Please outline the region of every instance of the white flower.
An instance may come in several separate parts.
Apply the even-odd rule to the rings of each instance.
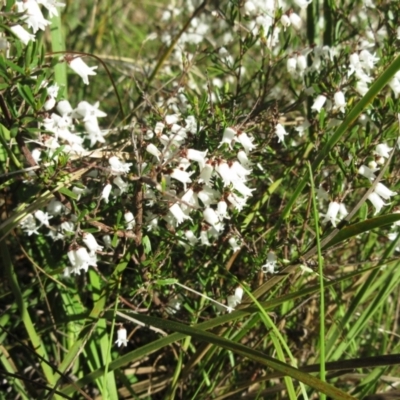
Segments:
[[[95,255],[90,255],[84,247],[79,247],[75,252],[76,268],[83,269],[86,273],[89,267],[90,266],[96,266],[96,262]]]
[[[279,123],[278,123],[275,128],[275,132],[278,138],[278,143],[283,142],[284,142],[284,136],[289,134],[285,130],[284,126]]]
[[[390,154],[388,153],[394,148],[390,148],[387,144],[383,143],[377,145],[374,153],[382,157],[389,158]]]
[[[71,221],[65,221],[61,223],[60,228],[63,232],[75,232],[75,224]]]
[[[224,186],[228,186],[231,182],[233,177],[232,178],[232,173],[230,168],[226,161],[221,160],[216,166],[215,169],[221,177],[224,183]]]
[[[255,148],[256,148],[256,145],[254,144],[253,143],[254,138],[250,138],[245,132],[240,132],[242,133],[238,133],[237,136],[236,141],[240,142],[244,149],[244,150],[246,153],[247,154]]]
[[[383,184],[380,182],[379,181],[375,187],[374,192],[378,194],[381,197],[386,200],[389,200],[391,196],[395,196],[397,193],[392,191]]]
[[[49,17],[51,18],[54,16],[58,16],[58,12],[57,7],[65,7],[65,4],[63,3],[58,2],[55,0],[37,0],[38,3],[43,5],[49,12]]]
[[[64,212],[65,207],[64,206],[62,203],[54,198],[49,202],[49,203],[46,208],[47,208],[47,211],[50,215],[55,216],[59,215]]]
[[[368,73],[374,68],[375,64],[379,61],[379,57],[376,57],[375,54],[371,54],[367,49],[364,49],[360,52],[359,59],[362,66],[367,72]]]
[[[248,180],[247,179],[247,175],[250,175],[252,171],[253,170],[247,169],[240,164],[239,162],[235,161],[231,164],[230,169],[233,175],[244,181]],[[237,178],[232,177],[233,180]]]
[[[288,58],[286,64],[287,70],[291,76],[295,77],[297,76],[297,58],[292,56]]]
[[[340,219],[345,218],[348,214],[348,212],[344,203],[340,203],[339,206],[340,206],[339,211],[339,215]]]
[[[334,201],[329,203],[328,210],[323,221],[322,222],[324,223],[330,221],[335,228],[336,226],[336,222],[337,216],[339,212],[340,208],[340,204],[338,202]]]
[[[335,103],[334,108],[335,110],[339,109],[343,114],[345,111],[345,109],[346,103],[344,95],[342,91],[339,91],[335,93],[334,98],[334,103]]]
[[[228,241],[230,245],[232,248],[233,252],[235,252],[239,250],[240,250],[241,246],[239,243],[238,245],[237,238],[232,236],[233,237],[230,237]]]
[[[165,124],[161,122],[157,122],[154,129],[154,133],[157,135],[160,135],[165,127]]]
[[[311,108],[311,109],[316,111],[319,113],[321,109],[325,103],[327,99],[326,96],[322,95],[319,95],[314,102]]]
[[[117,175],[113,180],[113,183],[118,187],[120,191],[119,193],[120,195],[126,192],[129,186],[129,184],[122,179],[121,176]]]
[[[109,182],[108,184],[106,184],[102,191],[101,199],[105,199],[104,200],[107,204],[109,201],[109,196],[111,192],[112,188],[112,186]]]
[[[127,211],[124,213],[124,217],[126,224],[126,228],[127,230],[131,230],[135,227],[136,223],[133,213],[129,211]]]
[[[78,117],[82,118],[83,116],[83,121],[87,121],[88,120],[92,117],[98,118],[107,116],[107,114],[99,109],[99,102],[97,102],[93,105],[90,104],[86,101],[81,101],[78,105],[74,112],[75,117]]]
[[[287,30],[285,29],[291,25],[291,22],[289,16],[287,14],[283,14],[280,21],[281,21],[282,26],[284,27],[284,31],[285,31]]]
[[[36,230],[39,228],[36,224],[36,221],[33,215],[32,214],[28,214],[20,223],[21,228],[30,236],[33,234],[37,234],[38,236],[39,232]]]
[[[208,185],[204,185],[202,189],[202,190],[197,193],[198,199],[200,199],[202,203],[206,206],[213,204],[214,204],[218,201],[216,200],[220,195],[220,193],[209,186]]]
[[[182,202],[181,207],[184,212],[188,211],[189,212],[193,210],[193,208],[198,209],[200,206],[198,200],[197,194],[191,189],[189,189],[183,194],[181,198]],[[186,203],[188,204],[183,204]]]
[[[275,272],[275,268],[277,263],[277,259],[276,255],[272,252],[269,252],[267,256],[267,260],[265,264],[261,267],[263,273],[267,273],[274,274]]]
[[[227,196],[227,200],[234,206],[236,210],[241,211],[246,204],[247,198],[243,198],[239,196],[232,192]]]
[[[84,231],[82,240],[87,247],[90,253],[91,252],[92,253],[98,251],[100,251],[104,248],[98,244],[93,234],[86,232],[85,233]]]
[[[245,197],[249,197],[252,196],[252,191],[256,190],[255,189],[251,189],[244,184],[241,180],[235,179],[232,183],[232,185],[234,188],[236,190],[242,195]]]
[[[180,117],[180,115],[178,114],[170,114],[165,116],[165,122],[167,125],[171,125],[175,124],[179,121]]]
[[[119,348],[121,345],[125,347],[128,343],[127,336],[127,330],[124,328],[120,328],[117,332],[117,340],[114,342],[116,343]]]
[[[313,1],[311,0],[294,0],[294,1],[299,7],[303,9],[308,7],[307,6]]]
[[[88,76],[91,75],[96,75],[96,72],[93,71],[98,68],[97,66],[91,67],[89,67],[80,57],[76,57],[69,61],[69,65],[82,79],[84,83],[84,84],[88,85],[89,81]]]
[[[376,177],[373,170],[370,168],[364,165],[363,165],[359,168],[358,172],[361,176],[362,175],[367,178],[371,180],[374,180]]]
[[[71,272],[79,275],[80,273],[77,257],[76,259],[76,251],[72,248],[71,247],[67,253],[67,256],[69,260],[72,267],[72,269],[68,268],[65,272],[64,270],[64,275],[69,276]]]
[[[160,159],[161,153],[154,144],[148,144],[146,148],[146,151],[157,158],[157,159],[160,163]]]
[[[188,149],[186,153],[188,154],[186,155],[189,160],[196,161],[199,165],[200,170],[202,170],[204,168],[205,164],[205,158],[207,154],[208,150],[204,151],[200,151],[193,149]]]
[[[57,103],[56,109],[61,115],[62,116],[69,116],[72,114],[73,110],[71,105],[68,100],[62,100]]]
[[[228,214],[228,205],[225,200],[220,200],[217,205],[217,213],[221,221],[224,219],[230,219],[229,215]]]
[[[132,164],[133,163],[129,163],[121,162],[116,156],[112,156],[109,160],[109,163],[111,167],[111,174],[115,175],[119,175],[128,173]]]
[[[113,249],[112,244],[112,240],[110,235],[103,235],[102,239],[106,249],[111,249],[111,250]]]
[[[184,233],[186,238],[191,245],[193,246],[197,243],[198,239],[194,234],[192,231],[188,230],[187,229]]]
[[[300,30],[302,26],[302,21],[299,15],[293,12],[291,12],[289,18],[291,23],[296,30]]]
[[[27,45],[29,42],[30,41],[35,41],[35,35],[31,34],[27,31],[20,25],[15,25],[10,27],[11,30],[23,44]]]
[[[185,127],[187,131],[193,134],[196,134],[197,132],[197,122],[195,116],[189,115],[185,120],[186,125]]]
[[[189,216],[184,213],[178,203],[174,203],[174,204],[170,206],[169,211],[175,219],[177,224],[178,225],[182,223],[183,221],[187,219],[192,220]]]
[[[251,163],[248,158],[246,153],[242,150],[240,150],[237,155],[237,157],[241,165],[245,168],[249,167],[251,164]]]
[[[224,226],[221,222],[219,218],[217,213],[212,208],[208,207],[204,209],[203,213],[203,217],[206,222],[213,227],[219,232],[223,230]]]
[[[50,24],[50,21],[46,20],[43,15],[38,4],[35,0],[24,0],[22,3],[18,1],[16,4],[19,12],[26,12],[23,17],[23,20],[27,23],[28,27],[32,28],[33,33],[35,33],[39,30],[45,30],[46,26]]]
[[[236,136],[236,131],[232,128],[227,127],[224,131],[222,140],[219,145],[218,147],[220,147],[225,143],[229,145],[230,149],[232,149],[232,141],[234,141]]]
[[[34,159],[37,164],[39,164],[39,162],[41,159],[41,155],[42,151],[38,148],[36,148],[32,150],[31,155],[32,153],[32,158]]]
[[[187,173],[189,172],[182,170],[178,168],[174,168],[172,172],[169,175],[173,178],[181,182],[184,186],[184,190],[186,190],[186,185],[187,183],[191,183],[193,181],[190,179],[190,175],[194,172]]]
[[[200,238],[201,245],[208,246],[212,245],[211,244],[209,241],[208,236],[208,230],[206,230],[202,229],[200,233]]]
[[[203,182],[207,185],[209,185],[214,169],[211,163],[207,162],[204,166],[200,173],[199,180],[198,178],[199,183]]]
[[[49,224],[49,219],[53,218],[51,217],[53,216],[49,216],[47,212],[44,212],[40,210],[37,210],[34,214],[34,216],[41,224],[42,225],[48,226]]]
[[[381,211],[382,207],[387,205],[389,204],[384,203],[384,202],[380,196],[375,192],[372,192],[368,197],[372,204],[375,208],[375,212],[374,215],[375,215]]]
[[[297,57],[297,67],[299,71],[300,76],[303,76],[305,71],[306,71],[307,67],[307,60],[304,54],[298,54]]]
[[[241,303],[243,295],[244,290],[240,287],[239,287],[235,289],[235,294],[230,296],[228,296],[227,300],[228,308],[228,312],[230,312],[235,309],[236,306]]]

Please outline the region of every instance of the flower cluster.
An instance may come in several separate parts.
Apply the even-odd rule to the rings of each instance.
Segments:
[[[364,165],[360,166],[358,173],[366,178],[370,181],[374,181],[376,177],[375,172],[379,170],[379,165],[385,164],[385,159],[389,158],[390,152],[394,149],[389,147],[386,143],[382,143],[377,145],[374,153],[377,158],[370,162],[368,166]],[[378,182],[374,187],[372,193],[368,196],[368,200],[371,202],[375,209],[375,214],[379,213],[383,207],[388,205],[391,203],[385,203],[385,200],[390,200],[391,197],[396,195],[397,193],[392,191],[388,188],[382,183]]]

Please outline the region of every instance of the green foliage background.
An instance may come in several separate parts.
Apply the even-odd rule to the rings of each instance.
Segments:
[[[3,2],[1,28],[12,47],[12,55],[0,54],[1,219],[0,356],[3,398],[106,398],[178,398],[209,399],[238,398],[244,393],[250,398],[322,398],[352,399],[398,386],[398,326],[400,270],[395,252],[397,240],[389,242],[386,235],[399,219],[396,197],[379,217],[364,196],[374,188],[357,172],[359,165],[371,161],[376,144],[386,142],[396,149],[378,177],[394,191],[398,190],[397,140],[399,135],[398,100],[386,86],[400,67],[397,48],[398,2],[378,1],[375,9],[365,8],[362,1],[314,1],[304,12],[304,30],[281,32],[279,50],[270,50],[262,36],[247,30],[242,1],[198,2],[191,8],[184,3],[175,5],[180,12],[168,21],[160,17],[171,6],[165,2],[88,0],[84,3],[68,1],[59,18],[53,18],[52,29],[41,33],[25,48],[10,32],[9,26],[19,18],[13,12],[13,1]],[[140,136],[171,113],[180,96],[185,98],[187,108],[180,110],[183,117],[194,115],[202,129],[190,139],[191,146],[223,158],[232,157],[228,148],[219,146],[225,127],[232,126],[252,134],[258,147],[252,154],[251,187],[256,189],[243,212],[235,211],[224,233],[209,247],[184,247],[181,232],[161,225],[158,232],[149,232],[139,224],[133,239],[123,235],[123,212],[128,206],[138,213],[142,181],[130,173],[131,191],[98,211],[101,185],[87,178],[91,168],[106,169],[109,153],[136,162],[135,142],[143,155]],[[63,88],[59,96],[76,105],[80,101],[98,102],[108,115],[101,123],[113,130],[101,157],[74,160],[63,154],[37,171],[34,179],[28,175],[30,140],[37,136],[47,94],[42,81],[57,81]],[[55,196],[69,203],[77,216],[80,229],[97,234],[100,222],[118,245],[114,253],[103,255],[96,268],[71,280],[63,278],[69,242],[77,238],[76,232],[55,243],[44,235],[25,236],[17,224],[28,214],[43,208]],[[343,67],[373,22],[375,35],[384,26],[388,34],[374,50],[380,60],[373,83],[364,98],[356,92],[352,78],[344,79]],[[291,77],[286,68],[287,56],[315,45],[335,46],[337,52],[303,80]],[[328,208],[314,195],[320,184],[328,188],[331,199],[345,200],[351,215],[336,228],[321,224],[320,213]],[[323,110],[318,114],[311,112],[312,98],[305,93],[305,86],[332,97],[345,81],[347,108],[344,114]],[[177,58],[175,42],[169,48],[164,37],[178,38],[189,30],[193,16],[213,21],[200,45],[187,45]],[[86,53],[85,62],[100,66],[87,87],[59,58],[66,52]],[[246,293],[241,305],[229,315],[188,288],[222,302],[241,284]],[[280,263],[276,275],[265,275],[261,269],[270,251],[276,254]],[[129,344],[125,349],[114,346],[116,331],[121,324],[128,330]],[[86,183],[94,192],[79,201],[70,188]],[[278,143],[274,129],[279,121],[290,132],[285,144]],[[219,55],[226,34],[233,36],[227,49],[234,61],[230,62]],[[300,138],[294,128],[306,118],[312,123],[306,134]],[[201,230],[201,215],[183,224],[181,229]],[[234,234],[242,240],[241,249],[234,253],[227,241]],[[158,214],[165,214],[169,200],[160,194]],[[183,305],[177,312],[170,311],[174,300]],[[318,24],[321,13],[327,21],[324,30]],[[370,120],[363,125],[358,118],[365,112]],[[284,10],[277,11],[276,24]],[[363,11],[368,18],[356,18]]]

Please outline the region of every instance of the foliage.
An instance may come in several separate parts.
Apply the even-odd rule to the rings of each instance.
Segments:
[[[396,335],[399,292],[397,195],[400,73],[398,2],[349,0],[225,1],[130,2],[125,0],[76,2],[2,1],[0,49],[0,120],[1,194],[0,249],[5,280],[1,280],[1,348],[2,398],[186,398],[317,398],[351,399],[390,389],[399,372]]]

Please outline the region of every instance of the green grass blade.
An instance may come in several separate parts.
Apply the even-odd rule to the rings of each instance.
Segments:
[[[323,260],[322,253],[320,236],[319,215],[317,204],[314,181],[312,168],[310,163],[308,163],[310,180],[311,191],[313,211],[314,218],[315,224],[316,240],[318,259],[319,282],[320,290],[320,305],[319,309],[320,317],[319,345],[320,367],[320,377],[322,381],[326,381],[325,360],[325,302],[324,279]],[[325,400],[326,398],[325,394],[320,394],[320,399]]]

